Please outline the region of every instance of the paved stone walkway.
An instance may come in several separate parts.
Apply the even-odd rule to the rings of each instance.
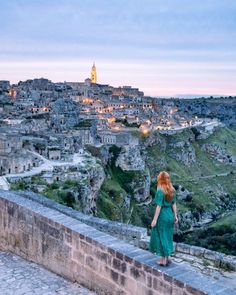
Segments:
[[[20,257],[13,254],[9,252],[0,252],[0,295],[55,295],[53,294],[61,295],[95,295],[97,294],[83,287],[76,283],[73,283],[57,275],[34,263],[26,261]]]

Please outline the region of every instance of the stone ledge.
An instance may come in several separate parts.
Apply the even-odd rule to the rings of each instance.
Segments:
[[[204,285],[201,284],[206,278],[198,273],[174,263],[167,268],[163,268],[156,263],[157,259],[156,255],[136,247],[109,235],[99,231],[71,217],[10,192],[0,191],[0,212],[1,220],[0,224],[1,242],[0,246],[4,246],[8,250],[45,266],[55,272],[68,278],[82,283],[87,287],[101,294],[128,294],[133,295],[154,294],[178,294],[182,295],[199,294],[223,294],[223,286],[210,279],[207,280],[208,284]],[[20,223],[24,225],[20,231],[18,227]],[[32,226],[29,231],[27,226]]]
[[[148,249],[149,240],[150,238],[147,234],[147,230],[145,228],[108,220],[93,216],[84,214],[69,207],[60,204],[46,197],[36,193],[27,191],[17,191],[16,194],[28,199],[34,201],[47,207],[55,210],[80,221],[97,229],[110,234],[120,239],[127,241],[132,244],[141,248],[142,249]],[[232,270],[236,270],[236,258],[232,256],[226,256],[225,254],[200,247],[182,243],[175,243],[175,251],[181,253],[189,254],[193,256],[203,258],[210,261],[213,261],[215,266],[225,268]]]
[[[66,215],[76,219],[84,223],[94,227],[99,230],[106,232],[123,240],[125,240],[137,246],[139,240],[147,236],[147,229],[140,227],[136,226],[108,220],[92,216],[94,215],[87,215],[80,212],[69,207],[60,204],[46,197],[36,193],[28,191],[15,191],[16,194],[28,199],[34,201],[47,207],[58,211]]]
[[[219,267],[231,270],[236,271],[236,257],[227,255],[224,254],[216,251],[209,250],[205,248],[195,246],[187,244],[181,243],[174,243],[174,251],[180,253],[189,254],[193,256],[205,259],[210,261],[213,262],[216,267]],[[147,237],[140,240],[138,246],[143,249],[148,249],[150,237]]]

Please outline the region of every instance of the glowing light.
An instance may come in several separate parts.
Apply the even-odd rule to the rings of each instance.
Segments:
[[[93,99],[89,98],[85,98],[84,100],[83,98],[83,103],[88,104],[93,103]]]
[[[143,129],[142,132],[145,136],[146,135],[149,133],[149,130],[147,129]]]
[[[114,117],[110,118],[108,118],[108,123],[111,124],[115,122],[116,120],[116,118]]]

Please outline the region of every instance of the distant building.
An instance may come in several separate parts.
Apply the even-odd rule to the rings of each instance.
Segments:
[[[97,82],[97,73],[95,63],[94,63],[91,70],[91,83],[92,83],[96,84]]]
[[[29,152],[22,147],[22,139],[20,135],[11,131],[11,133],[6,133],[0,132],[0,175],[4,175],[14,173],[20,173],[29,170],[33,167],[39,166],[41,162],[40,159]]]
[[[139,143],[138,139],[130,134],[129,132],[115,131],[100,130],[98,133],[98,135],[102,144],[108,144],[112,145],[114,144],[119,146],[130,145],[138,145]]]
[[[6,80],[0,80],[0,90],[5,91],[9,91],[10,87],[10,82]]]

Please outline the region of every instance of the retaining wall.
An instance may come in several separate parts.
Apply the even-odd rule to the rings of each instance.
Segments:
[[[210,290],[217,290],[217,294],[224,295],[228,293],[215,283],[211,283],[208,279],[174,264],[164,269],[157,265],[157,257],[153,254],[122,241],[55,210],[51,209],[11,192],[0,191],[0,249],[12,252],[24,258],[37,263],[62,276],[79,283],[99,294],[113,295],[156,295],[163,294],[168,295],[213,294]]]
[[[101,218],[95,217],[92,215],[87,215],[60,204],[46,197],[36,193],[28,191],[24,192],[18,190],[17,194],[21,195],[25,198],[27,198],[45,206],[56,210],[60,212],[76,219],[84,223],[104,232],[111,234],[111,235],[128,242],[142,249],[147,250],[149,245],[150,237],[147,233],[147,229],[143,227],[136,226],[129,224],[125,224],[120,222],[112,221]],[[213,251],[200,247],[193,246],[188,244],[180,243],[174,243],[175,251],[176,252],[187,254],[198,257],[203,258],[212,262],[218,267],[227,268],[227,269],[236,270],[236,258],[232,256],[228,256],[224,254],[219,252]]]

